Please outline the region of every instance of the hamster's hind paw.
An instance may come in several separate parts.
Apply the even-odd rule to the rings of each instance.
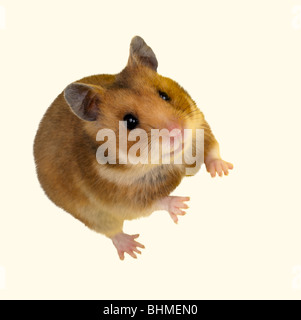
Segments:
[[[136,259],[137,257],[135,253],[141,254],[141,251],[137,249],[139,248],[146,248],[142,244],[134,240],[139,237],[139,234],[133,235],[129,235],[122,232],[117,234],[113,237],[112,236],[112,241],[117,250],[120,259],[124,261],[124,253],[128,253],[131,256]]]

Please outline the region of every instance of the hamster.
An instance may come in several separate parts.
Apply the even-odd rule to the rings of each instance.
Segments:
[[[149,216],[155,210],[167,210],[174,222],[178,223],[178,216],[184,215],[189,197],[170,196],[171,192],[179,185],[183,177],[187,176],[187,169],[192,167],[198,159],[190,157],[190,163],[163,162],[162,157],[157,163],[134,163],[121,161],[120,139],[124,137],[128,140],[130,134],[142,129],[146,134],[146,151],[150,145],[151,129],[166,129],[171,148],[167,153],[175,160],[175,145],[184,145],[183,135],[186,129],[190,129],[194,135],[197,129],[203,130],[203,148],[193,134],[189,146],[194,153],[201,149],[202,156],[197,156],[202,160],[211,176],[227,174],[234,165],[221,159],[218,144],[204,116],[186,91],[176,82],[157,73],[158,61],[153,51],[138,35],[131,40],[129,58],[126,66],[119,74],[111,75],[105,74],[89,76],[68,85],[47,110],[40,123],[34,142],[34,155],[38,179],[47,196],[58,206],[68,212],[91,229],[111,239],[122,261],[126,252],[135,259],[144,246],[137,241],[139,234],[129,235],[123,232],[123,221]],[[112,154],[116,157],[111,163],[103,161],[106,156],[109,158],[108,150],[98,159],[97,155],[99,148],[105,144],[110,148],[114,142],[117,151]],[[116,135],[116,139],[111,144],[108,139],[98,139],[98,134],[103,128]],[[134,145],[135,141],[127,141],[125,155]],[[165,152],[162,136],[159,142],[161,153]],[[183,158],[184,147],[178,153]],[[200,168],[198,166],[192,176]]]

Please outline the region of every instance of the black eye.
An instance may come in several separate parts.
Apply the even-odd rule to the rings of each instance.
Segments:
[[[123,120],[127,122],[126,124],[128,129],[131,130],[135,129],[138,125],[139,124],[139,120],[132,114],[126,114],[123,119]]]
[[[167,93],[160,91],[159,90],[159,94],[162,99],[166,101],[169,101],[170,99],[170,98]]]

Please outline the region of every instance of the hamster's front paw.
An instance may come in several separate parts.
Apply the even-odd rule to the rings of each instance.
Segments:
[[[182,215],[182,216],[186,214],[187,213],[181,209],[188,209],[188,205],[184,202],[191,200],[190,199],[189,197],[169,196],[160,201],[158,208],[160,210],[164,210],[168,211],[173,221],[176,223],[178,222],[178,215]]]
[[[135,253],[135,252],[141,254],[141,252],[136,248],[146,248],[142,244],[134,240],[139,237],[139,234],[133,235],[129,235],[122,232],[123,233],[119,233],[113,237],[112,236],[112,241],[118,252],[119,258],[124,261],[124,254],[125,252],[129,254],[131,256],[136,259],[137,257]]]
[[[223,176],[223,172],[226,176],[230,172],[228,171],[233,169],[233,164],[232,164],[221,159],[212,159],[212,160],[205,162],[206,168],[206,169],[211,175],[211,177],[215,177],[217,172],[220,177],[222,177]]]

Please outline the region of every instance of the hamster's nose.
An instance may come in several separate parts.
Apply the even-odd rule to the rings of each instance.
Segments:
[[[177,123],[173,123],[175,122],[171,123],[167,126],[167,129],[169,132],[170,137],[177,137],[181,135],[182,135],[183,131],[183,128]]]

